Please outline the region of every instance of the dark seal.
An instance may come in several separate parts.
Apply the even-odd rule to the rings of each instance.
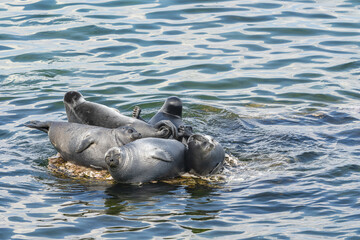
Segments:
[[[183,105],[181,99],[175,96],[167,98],[163,105],[160,109],[148,122],[150,124],[154,126],[160,122],[166,120],[170,121],[174,124],[177,129],[179,134],[178,139],[181,141],[184,137],[186,142],[189,136],[193,134],[192,127],[185,124],[182,119],[182,115]],[[135,106],[133,113],[133,117],[146,121],[140,117],[141,109],[139,106]]]
[[[188,172],[203,176],[214,174],[219,172],[223,165],[225,159],[225,155],[223,147],[216,141],[212,137],[205,135],[195,134],[190,136],[187,143],[188,147],[186,153],[186,164],[187,170]]]

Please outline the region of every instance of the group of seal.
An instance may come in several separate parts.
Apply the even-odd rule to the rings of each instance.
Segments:
[[[223,166],[225,154],[221,145],[210,136],[193,133],[192,127],[186,126],[182,119],[182,101],[177,97],[169,97],[158,112],[147,123],[140,115],[141,111],[140,107],[135,106],[132,117],[125,116],[115,109],[85,100],[81,93],[76,91],[68,91],[63,98],[68,122],[47,121],[43,122],[34,121],[24,124],[28,127],[37,129],[47,133],[52,144],[64,160],[83,166],[99,169],[107,169],[115,181],[122,183],[143,183],[151,181],[177,177],[186,172],[203,176],[218,173]]]

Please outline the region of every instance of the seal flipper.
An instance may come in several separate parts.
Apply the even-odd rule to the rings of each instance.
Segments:
[[[152,159],[160,160],[166,162],[171,162],[173,161],[173,157],[167,152],[163,150],[161,150],[157,148],[153,150],[155,151],[150,155]]]
[[[95,139],[93,137],[89,136],[86,137],[86,138],[82,140],[79,146],[77,146],[76,151],[77,153],[81,153],[82,152],[88,148],[94,143],[95,143]]]
[[[93,165],[92,164],[89,166],[97,170],[102,170],[105,169],[99,166]]]
[[[164,133],[168,136],[165,137],[170,137],[171,135],[174,139],[178,139],[179,138],[178,133],[178,131],[176,127],[171,121],[167,120],[162,120],[158,122],[153,126],[158,129],[159,129],[159,131]]]
[[[34,128],[40,130],[46,133],[48,133],[50,126],[50,122],[33,121],[31,121],[23,125],[27,126],[25,127]]]
[[[135,106],[133,110],[132,116],[134,116],[132,117],[143,121],[146,122],[140,115],[142,110],[139,106]]]

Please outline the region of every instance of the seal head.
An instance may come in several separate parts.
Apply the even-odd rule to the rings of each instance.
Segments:
[[[70,106],[75,107],[75,106],[80,104],[85,101],[82,94],[80,92],[74,91],[68,91],[64,96],[64,102],[65,104],[69,104]]]
[[[118,141],[120,146],[125,144],[136,140],[141,138],[143,136],[132,127],[130,126],[123,126],[125,127],[121,127],[114,129],[115,135]]]
[[[167,114],[168,114],[181,118],[182,116],[182,102],[180,98],[173,96],[168,98],[167,99],[164,104],[160,110],[161,111]]]
[[[224,151],[221,145],[211,137],[206,135],[194,134],[189,137],[187,144],[188,146],[186,153],[186,162],[187,170],[193,173],[204,176],[217,173],[223,165],[225,157]]]
[[[120,168],[124,165],[124,161],[126,158],[124,155],[124,154],[119,147],[113,147],[108,150],[105,155],[105,161],[108,166],[110,169],[110,171],[114,171],[118,168]]]

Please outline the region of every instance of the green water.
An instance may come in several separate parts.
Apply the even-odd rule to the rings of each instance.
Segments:
[[[341,1],[143,1],[104,0],[100,1],[64,0],[0,1],[0,239],[217,239],[360,239],[360,190],[360,106],[360,4],[359,0]],[[158,183],[139,186],[106,184],[58,177],[47,170],[47,158],[56,153],[45,134],[25,128],[23,123],[33,120],[67,120],[62,99],[68,90],[79,90],[87,100],[115,107],[130,117],[134,105],[139,105],[143,110],[143,116],[148,119],[156,112],[168,96],[179,96],[184,102],[184,121],[197,132],[213,135],[236,161],[225,167],[221,175],[223,181],[205,185],[189,185]]]

